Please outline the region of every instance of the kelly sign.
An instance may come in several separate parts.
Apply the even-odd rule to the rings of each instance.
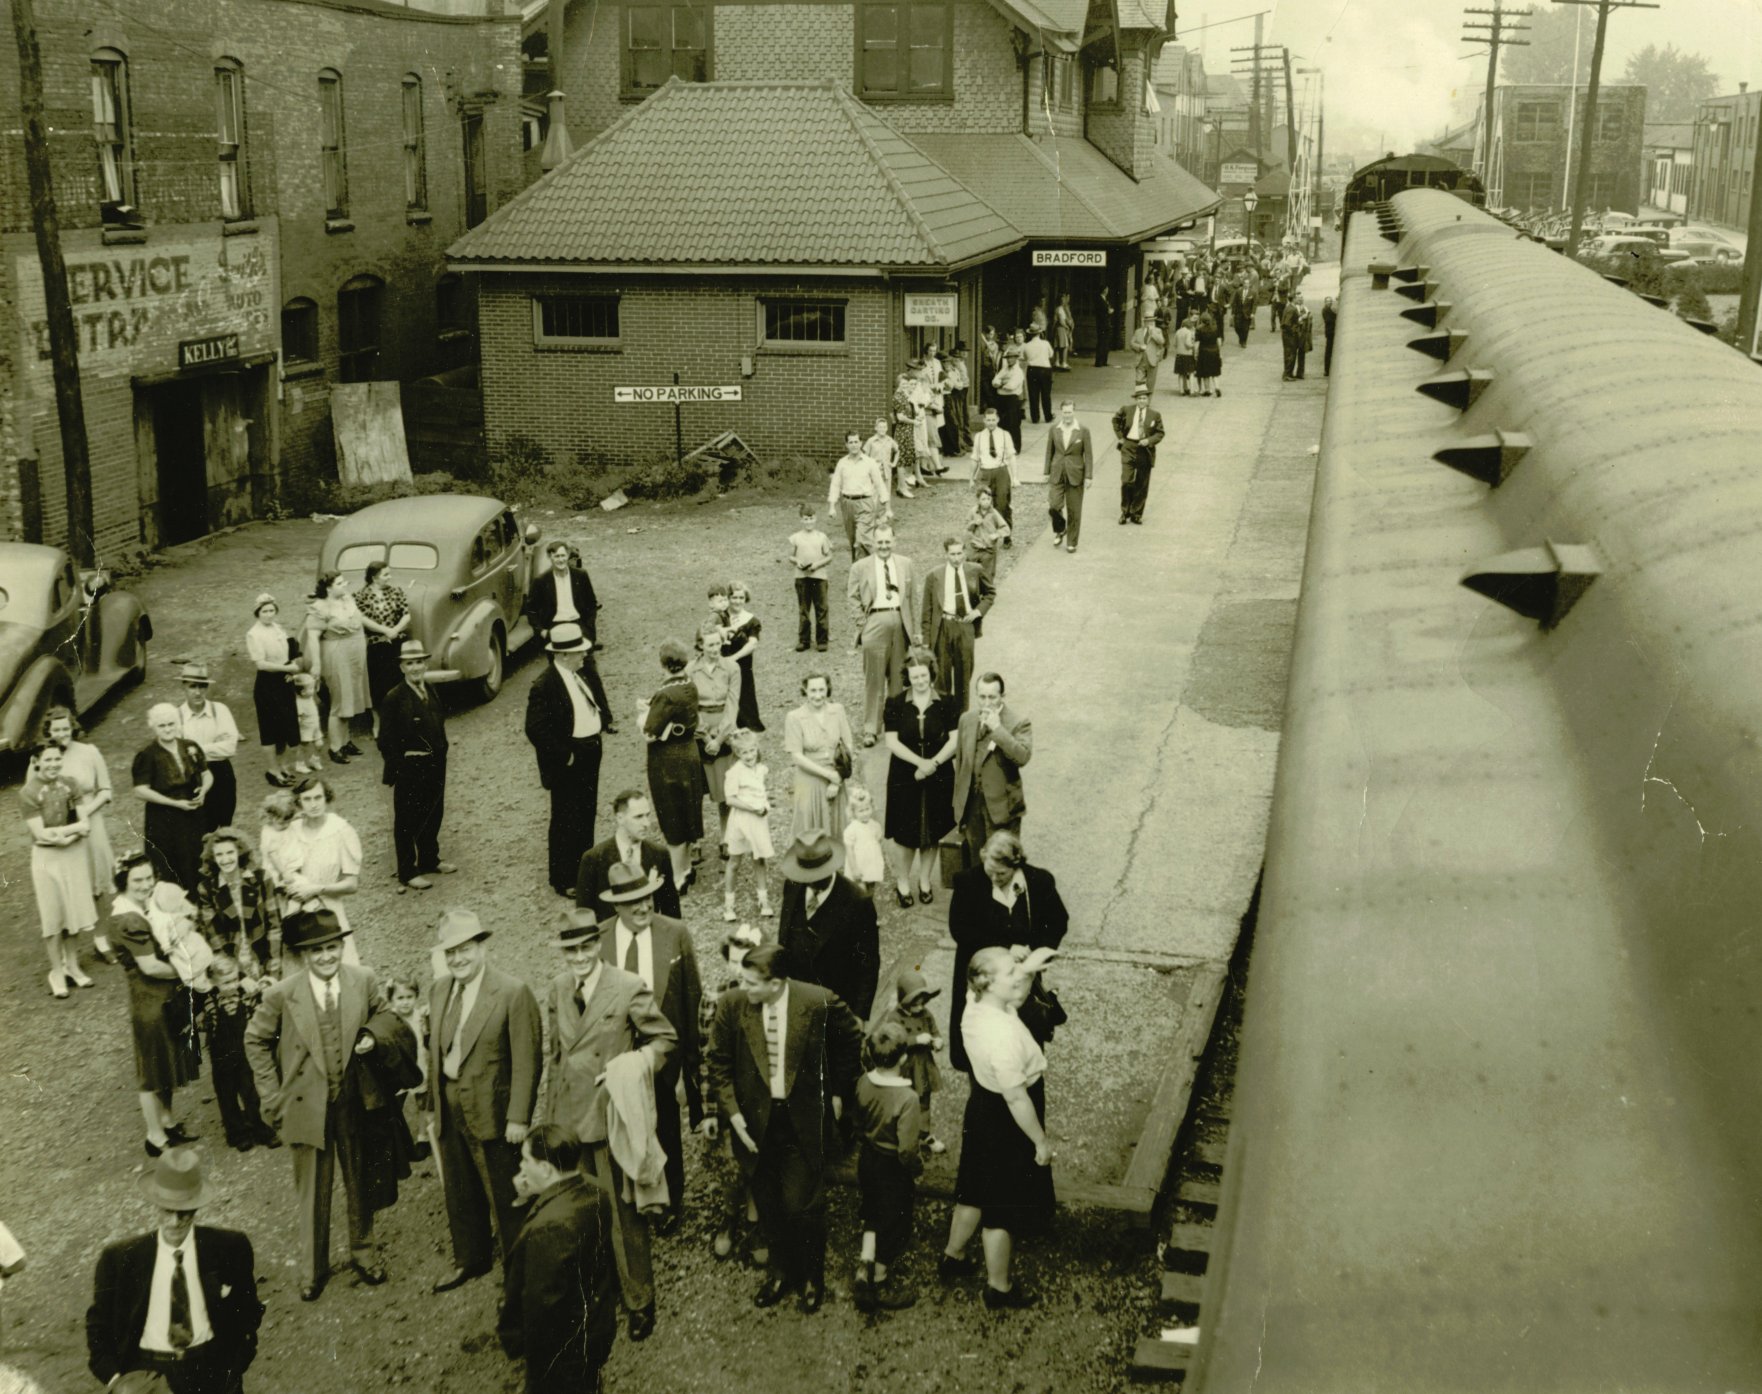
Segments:
[[[223,333],[199,339],[182,341],[177,345],[178,365],[180,369],[196,368],[240,359],[241,355],[241,336],[236,333]]]
[[[741,385],[709,386],[671,385],[652,386],[622,386],[614,388],[614,402],[620,404],[709,402],[735,402],[743,400]]]
[[[1106,267],[1106,251],[1101,249],[1036,249],[1032,255],[1032,264],[1036,266],[1075,267]]]
[[[957,295],[953,294],[919,294],[907,293],[904,298],[904,321],[907,326],[946,327],[956,327],[958,323]]]

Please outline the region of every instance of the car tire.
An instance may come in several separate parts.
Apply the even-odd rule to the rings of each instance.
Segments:
[[[506,641],[501,627],[498,623],[491,631],[488,647],[488,666],[485,673],[476,683],[476,692],[480,701],[488,702],[494,699],[502,688],[506,667]]]

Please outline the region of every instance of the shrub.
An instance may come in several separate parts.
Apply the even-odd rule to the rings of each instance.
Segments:
[[[501,443],[500,449],[489,457],[488,482],[497,496],[506,501],[529,501],[543,495],[554,467],[549,451],[535,439],[518,432],[510,435]]]

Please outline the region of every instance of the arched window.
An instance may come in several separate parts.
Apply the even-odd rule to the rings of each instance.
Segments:
[[[108,223],[125,223],[133,220],[136,202],[126,57],[117,50],[105,48],[92,55],[90,77],[95,139],[99,166],[99,200],[103,220]]]
[[[223,59],[216,64],[215,81],[220,205],[223,219],[240,220],[250,217],[252,210],[246,140],[243,67],[235,60]]]
[[[427,209],[424,127],[422,102],[423,86],[419,75],[411,73],[402,78],[402,106],[403,158],[407,208],[414,211]]]
[[[315,302],[308,298],[298,297],[286,302],[281,311],[281,336],[283,361],[287,364],[304,364],[318,362],[318,310]]]
[[[322,69],[318,76],[320,107],[320,154],[323,195],[327,217],[340,219],[347,217],[347,194],[342,77],[335,69]]]
[[[338,292],[338,314],[339,380],[343,382],[369,381],[379,376],[384,282],[377,277],[365,275],[352,278]]]

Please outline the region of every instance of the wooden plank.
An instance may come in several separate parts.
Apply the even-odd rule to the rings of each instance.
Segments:
[[[1130,1368],[1131,1377],[1145,1381],[1179,1381],[1184,1379],[1194,1348],[1186,1343],[1167,1341],[1152,1337],[1144,1337],[1137,1340]]]
[[[1161,1192],[1165,1184],[1175,1141],[1187,1112],[1199,1059],[1204,1051],[1224,990],[1228,972],[1227,964],[1213,963],[1198,969],[1193,978],[1169,1058],[1145,1124],[1124,1177],[1124,1185]]]
[[[1178,1272],[1164,1271],[1161,1281],[1160,1302],[1165,1309],[1180,1306],[1197,1308],[1201,1305],[1205,1280],[1200,1275]]]
[[[1227,1144],[1224,1139],[1203,1139],[1193,1148],[1193,1156],[1198,1162],[1221,1171],[1225,1161]]]
[[[1175,1197],[1181,1204],[1207,1207],[1215,1209],[1219,1206],[1221,1197],[1221,1185],[1217,1182],[1190,1178],[1180,1181]]]
[[[1212,1244],[1213,1228],[1208,1224],[1176,1224],[1171,1227],[1166,1251],[1173,1253],[1189,1253],[1202,1258],[1208,1257]]]

